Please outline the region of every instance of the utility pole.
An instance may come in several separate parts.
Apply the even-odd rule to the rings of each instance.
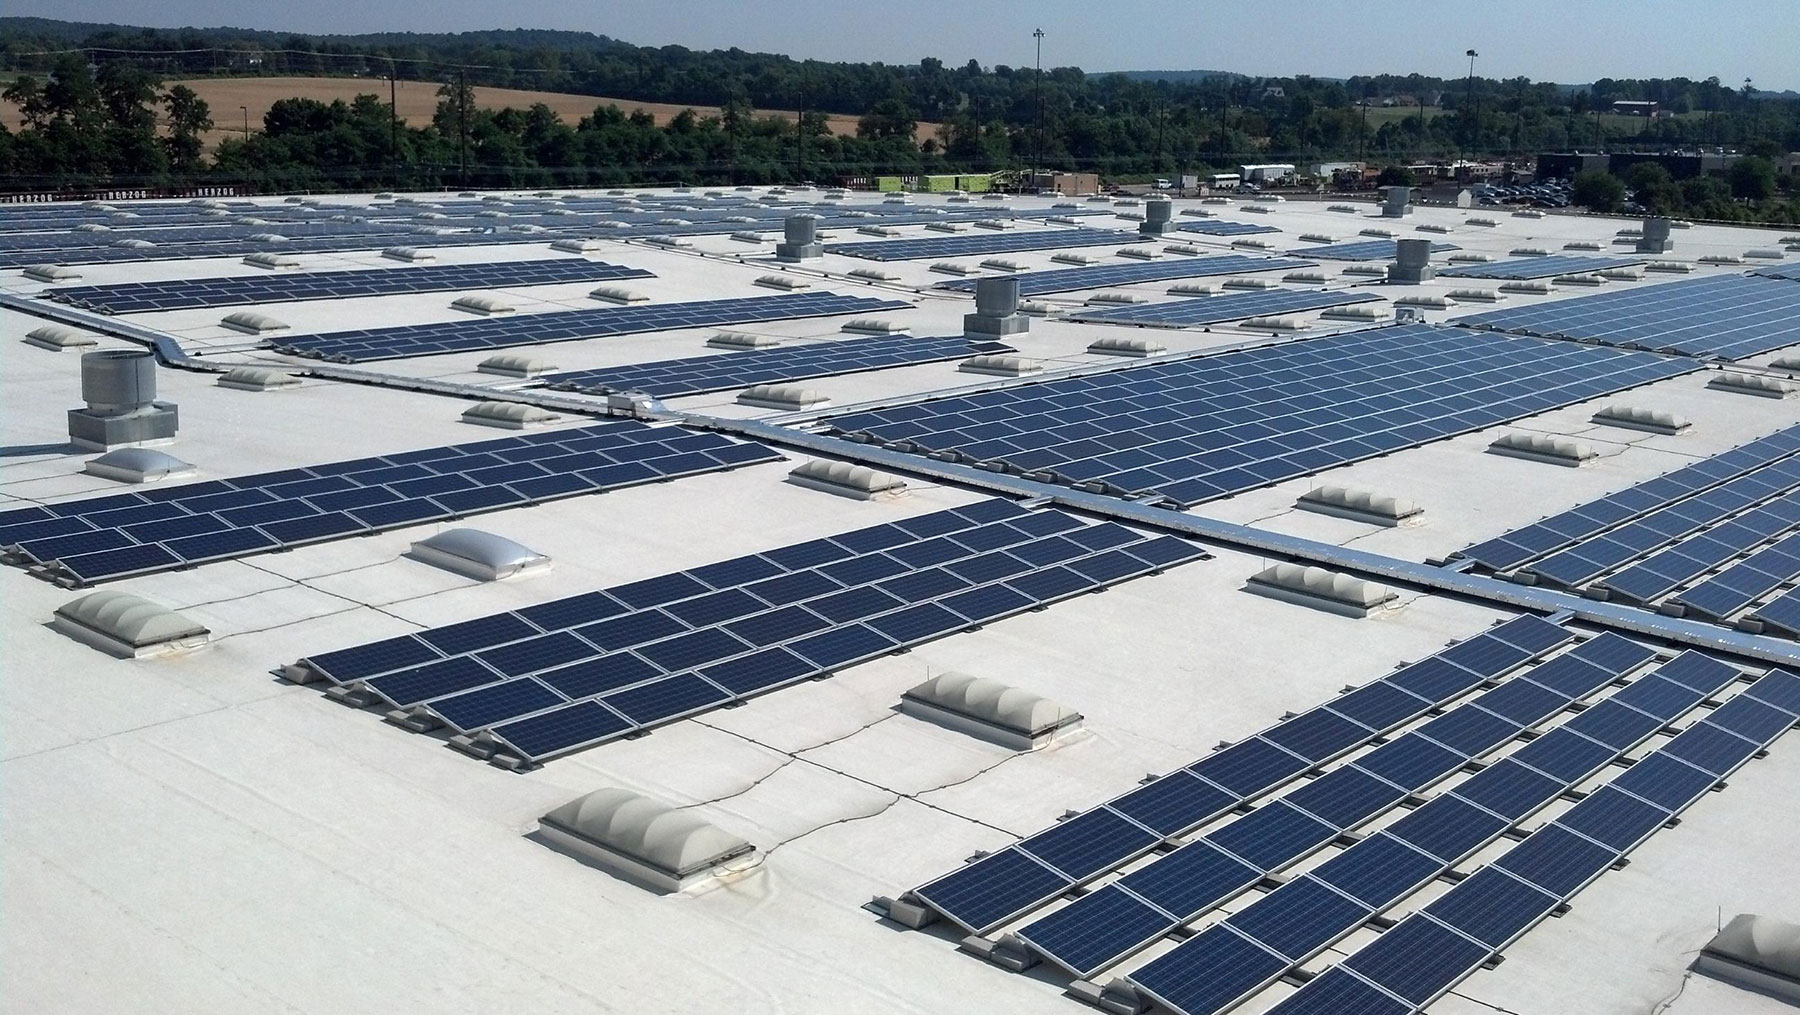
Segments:
[[[800,82],[800,100],[796,123],[796,182],[803,182],[805,178],[804,165],[805,145],[805,121],[807,101],[807,82],[804,63],[802,64]]]
[[[1042,40],[1045,34],[1041,28],[1035,28],[1033,34],[1036,46],[1036,67],[1035,90],[1036,121],[1035,138],[1030,184],[1031,189],[1035,191],[1037,187],[1038,168],[1040,164],[1044,137],[1043,116],[1041,56]]]
[[[241,105],[240,109],[243,115],[243,132],[247,142],[250,134],[248,119],[247,105]]]
[[[1157,107],[1158,127],[1156,157],[1156,171],[1161,172],[1164,164],[1163,160],[1164,142],[1164,132],[1166,121],[1166,110],[1160,102]]]
[[[1469,69],[1465,93],[1465,114],[1471,116],[1466,133],[1468,150],[1472,153],[1476,150],[1479,134],[1478,113],[1473,104],[1473,73],[1475,60],[1479,53],[1471,47],[1465,54],[1469,59]]]
[[[460,185],[466,189],[468,185],[467,158],[468,126],[466,71],[458,69],[457,99],[459,122],[459,173]]]
[[[397,140],[398,129],[396,67],[395,63],[390,57],[390,70],[389,74],[390,88],[390,166],[392,177],[392,185],[399,188],[400,179]]]

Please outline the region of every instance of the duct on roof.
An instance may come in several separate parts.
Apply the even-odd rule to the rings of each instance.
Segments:
[[[85,349],[97,346],[97,340],[92,336],[61,325],[50,324],[41,326],[30,331],[24,340],[26,344],[53,351],[63,351],[71,349]]]
[[[885,319],[867,318],[857,318],[849,321],[841,327],[844,332],[877,335],[894,335],[905,334],[909,329],[908,325]]]
[[[961,362],[957,369],[962,372],[1012,377],[1041,372],[1042,366],[1037,362],[1020,356],[991,354],[972,357]]]
[[[773,409],[798,410],[826,406],[830,404],[828,397],[816,390],[798,385],[774,384],[758,384],[740,393],[736,400],[738,404]]]
[[[274,270],[296,268],[300,266],[300,261],[291,255],[275,252],[264,251],[248,254],[242,259],[242,263],[249,266]]]
[[[901,696],[900,711],[1017,750],[1034,750],[1079,729],[1083,717],[1076,711],[1047,698],[997,681],[957,672],[945,672],[910,689]]]
[[[755,279],[754,284],[761,287],[792,291],[810,288],[811,283],[803,279],[783,274],[766,274]]]
[[[105,590],[91,593],[57,608],[51,621],[54,628],[92,647],[122,658],[133,658],[174,653],[202,647],[209,641],[210,633],[206,628],[173,611],[142,597],[119,591]]]
[[[1095,354],[1142,358],[1167,351],[1167,346],[1149,339],[1128,337],[1104,337],[1090,344],[1087,348],[1088,353]]]
[[[1424,510],[1413,501],[1340,486],[1328,485],[1318,487],[1300,496],[1296,502],[1296,507],[1313,512],[1391,527],[1418,520]]]
[[[1714,936],[1702,950],[1694,965],[1695,970],[1717,979],[1795,1004],[1800,1004],[1800,926],[1756,914],[1739,914]]]
[[[266,315],[253,311],[239,311],[226,315],[221,321],[222,325],[233,330],[255,335],[259,335],[289,329],[289,325]]]
[[[446,530],[413,543],[407,555],[415,560],[482,581],[494,581],[541,573],[552,568],[551,558],[513,541],[492,533],[470,528],[457,528]]]
[[[1356,578],[1350,575],[1321,568],[1284,562],[1258,573],[1248,580],[1244,590],[1263,596],[1359,619],[1388,608],[1398,600],[1397,594],[1386,585]]]
[[[529,427],[546,425],[561,419],[557,415],[536,406],[521,403],[494,401],[483,401],[472,406],[461,414],[461,420],[466,423],[508,429],[525,429]]]
[[[907,484],[897,476],[849,463],[813,458],[789,471],[787,480],[795,485],[860,500],[891,499],[904,494]]]
[[[477,365],[477,372],[522,379],[534,377],[556,370],[556,366],[546,360],[519,353],[493,355]]]
[[[82,469],[85,473],[120,482],[135,483],[153,482],[194,474],[196,470],[194,466],[158,450],[140,447],[133,447],[114,450],[88,460]]]
[[[233,368],[220,376],[217,385],[226,388],[250,391],[265,391],[298,386],[300,382],[298,378],[286,372],[271,368],[246,366]]]
[[[1676,434],[1688,428],[1692,423],[1687,419],[1668,412],[1634,407],[1608,405],[1593,414],[1592,421],[1601,424],[1667,435]]]
[[[453,309],[483,315],[509,314],[515,312],[515,308],[494,295],[482,293],[463,296],[454,300],[449,306]]]
[[[1492,442],[1487,450],[1494,454],[1578,468],[1584,462],[1599,457],[1590,445],[1566,438],[1518,432],[1503,435]]]
[[[33,280],[50,283],[63,282],[77,280],[82,277],[79,271],[66,266],[55,264],[37,264],[26,267],[23,272],[26,277]]]
[[[1794,390],[1793,385],[1774,377],[1730,371],[1722,371],[1712,377],[1707,386],[1714,389],[1771,398],[1784,398]]]
[[[706,345],[713,348],[734,349],[750,349],[778,346],[781,342],[773,337],[733,332],[717,332],[707,340]]]
[[[638,793],[618,788],[601,788],[551,811],[541,818],[539,833],[552,843],[601,868],[666,891],[681,891],[730,872],[726,865],[745,870],[755,851],[751,844],[708,823],[690,811],[676,809]]]
[[[621,286],[602,286],[589,291],[589,297],[596,300],[622,305],[646,303],[650,301],[649,295]]]

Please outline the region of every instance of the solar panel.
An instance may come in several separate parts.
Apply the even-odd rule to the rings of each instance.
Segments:
[[[1548,255],[1469,265],[1461,265],[1439,270],[1436,274],[1442,277],[1462,277],[1504,280],[1527,280],[1566,275],[1589,273],[1643,264],[1643,259],[1557,255]]]
[[[1010,276],[1018,281],[1022,297],[1149,282],[1278,270],[1285,271],[1314,266],[1314,262],[1304,260],[1234,255],[1198,258],[1187,258],[1145,263],[1123,263],[1016,273]],[[972,278],[938,283],[932,288],[962,292],[975,292],[978,282]]]
[[[279,352],[337,362],[359,362],[590,339],[666,330],[910,309],[910,303],[820,292],[528,314],[309,335],[282,336],[271,344]]]
[[[765,349],[545,375],[541,380],[557,389],[596,393],[635,391],[663,398],[728,390],[766,382],[799,380],[1015,351],[1005,344],[958,338],[902,338],[849,339],[789,348]]]
[[[531,436],[421,450],[372,460],[335,463],[156,490],[157,499],[102,497],[53,505],[60,518],[14,513],[0,519],[0,546],[21,546],[20,555],[49,565],[47,575],[89,583],[272,550],[552,498],[781,458],[773,450],[716,435],[621,420],[572,429],[544,431]],[[593,469],[579,448],[592,442],[608,443],[611,473]],[[573,486],[530,487],[525,484],[579,473],[583,481]],[[530,449],[537,458],[532,463],[507,463],[501,456]],[[375,502],[339,510],[320,510],[364,501]]]
[[[1289,883],[1258,902],[1224,921],[1241,933],[1256,940],[1291,961],[1301,961],[1328,943],[1334,935],[1330,929],[1343,922],[1355,923],[1373,916],[1373,910],[1335,891],[1316,879],[1302,878]]]
[[[1194,327],[1254,317],[1309,311],[1338,306],[1380,301],[1381,297],[1373,293],[1342,290],[1276,290],[1269,290],[1184,299],[1108,309],[1083,308],[1066,316],[1068,320],[1100,323],[1173,328]]]
[[[1752,272],[1753,275],[1770,278],[1790,280],[1800,280],[1800,264],[1761,267]]]
[[[1215,219],[1202,219],[1180,222],[1177,227],[1179,231],[1211,236],[1227,237],[1279,232],[1279,228],[1264,224],[1239,222]]]
[[[1158,493],[1184,506],[1505,421],[1695,369],[1698,364],[1642,353],[1409,324],[1021,385],[826,418],[834,431],[913,453],[941,455],[1052,482],[1087,483],[1116,494]]]
[[[1622,347],[1669,352],[1705,358],[1741,359],[1800,342],[1800,292],[1783,280],[1751,275],[1726,275],[1672,282],[1479,314],[1452,322],[1463,326],[1571,339]]]
[[[191,279],[104,285],[56,287],[45,291],[44,297],[93,311],[111,314],[410,293],[416,293],[652,277],[649,271],[580,258],[558,258],[462,264]]]
[[[879,261],[890,261],[963,256],[1125,243],[1137,240],[1137,235],[1130,232],[1084,228],[1066,228],[1018,232],[998,232],[967,235],[828,244],[825,248],[827,253]]]
[[[1397,256],[1397,240],[1387,239],[1364,240],[1305,247],[1291,252],[1297,255],[1349,261],[1394,260]],[[1432,241],[1430,250],[1435,254],[1461,249],[1458,245],[1446,242]]]

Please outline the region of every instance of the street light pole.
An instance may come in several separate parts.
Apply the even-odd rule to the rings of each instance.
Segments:
[[[1473,106],[1473,73],[1475,60],[1478,55],[1476,49],[1470,48],[1465,52],[1469,59],[1469,69],[1465,94],[1465,115],[1471,114],[1478,115]],[[1468,147],[1471,152],[1475,150],[1478,139],[1478,120],[1472,118],[1467,133],[1467,139]]]
[[[1035,89],[1036,123],[1034,149],[1029,186],[1034,193],[1037,188],[1037,180],[1043,142],[1043,117],[1041,57],[1042,41],[1045,34],[1040,27],[1033,31],[1036,49],[1036,68]]]

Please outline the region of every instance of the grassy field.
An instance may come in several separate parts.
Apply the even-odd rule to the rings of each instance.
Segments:
[[[360,94],[375,94],[385,105],[389,94],[386,80],[324,77],[272,77],[264,78],[205,78],[165,82],[186,84],[208,103],[216,128],[205,136],[209,148],[225,137],[243,133],[246,109],[251,131],[259,130],[263,115],[273,103],[283,98],[304,97],[328,102],[338,98],[348,102]],[[474,89],[476,103],[480,108],[528,107],[541,101],[571,125],[600,106],[615,104],[628,113],[639,108],[651,114],[659,125],[680,113],[686,106],[562,93],[479,87]],[[430,121],[438,101],[435,83],[400,81],[396,93],[396,111],[402,120],[415,125]],[[856,133],[857,117],[832,115],[828,123],[832,133],[847,137]],[[0,103],[0,120],[11,130],[19,127],[18,109],[9,103]],[[793,121],[794,111],[758,110],[758,116],[776,116]],[[917,134],[921,139],[935,135],[937,124],[920,123]],[[692,107],[701,116],[718,114],[718,107]]]

